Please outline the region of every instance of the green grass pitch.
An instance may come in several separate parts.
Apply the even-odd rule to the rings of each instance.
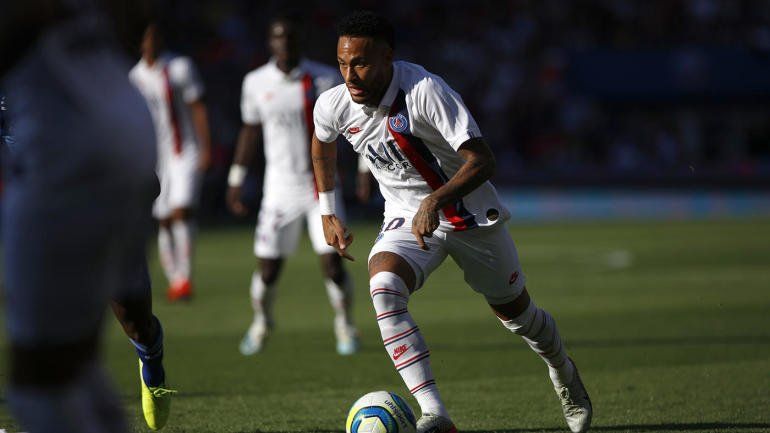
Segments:
[[[511,226],[534,300],[553,314],[594,402],[594,432],[770,432],[770,220],[733,221],[650,223],[632,222]],[[156,311],[166,329],[166,364],[170,385],[179,391],[166,432],[342,432],[348,407],[363,393],[380,389],[396,391],[418,409],[383,350],[367,291],[366,258],[378,227],[373,224],[353,225],[356,241],[351,250],[358,261],[346,264],[357,282],[355,316],[362,333],[363,350],[353,358],[335,355],[331,313],[316,260],[305,238],[297,255],[288,261],[278,288],[276,307],[277,328],[262,354],[245,359],[236,346],[251,320],[248,285],[254,265],[251,227],[204,230],[199,237],[196,260],[197,292],[191,304],[168,305],[164,299],[165,283],[152,256]],[[449,259],[410,301],[410,308],[431,347],[433,369],[447,406],[461,432],[568,432],[542,361],[516,336],[504,330],[480,296],[466,287],[457,266]],[[141,418],[136,358],[113,318],[109,316],[104,356],[137,433],[147,431]],[[13,428],[4,404],[0,408],[0,427]]]

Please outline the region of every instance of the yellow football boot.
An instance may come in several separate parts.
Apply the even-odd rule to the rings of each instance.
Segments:
[[[145,420],[149,428],[154,431],[160,430],[166,423],[168,419],[170,411],[171,395],[178,391],[165,388],[163,385],[156,387],[151,387],[146,385],[142,375],[142,369],[143,365],[141,360],[139,360],[139,368],[142,398],[142,407]]]

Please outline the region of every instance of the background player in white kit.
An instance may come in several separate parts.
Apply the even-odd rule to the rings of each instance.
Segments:
[[[138,88],[147,101],[154,122],[158,146],[158,160],[157,171],[161,186],[161,191],[153,206],[153,214],[159,222],[158,237],[158,246],[161,265],[169,282],[168,297],[171,301],[188,298],[192,295],[191,268],[194,230],[192,225],[193,211],[197,204],[200,174],[208,168],[210,161],[210,134],[206,107],[203,101],[204,87],[191,59],[164,51],[162,28],[155,22],[147,27],[141,47],[142,58],[130,72],[130,79]]]
[[[312,151],[327,241],[344,257],[353,238],[335,211],[333,195],[337,136],[343,133],[359,154],[364,154],[385,198],[385,223],[369,257],[370,291],[385,346],[402,378],[421,407],[422,415],[417,425],[418,433],[457,432],[440,397],[430,366],[428,347],[407,308],[408,298],[449,254],[462,269],[467,283],[484,297],[506,328],[521,336],[548,365],[550,377],[559,396],[567,423],[573,432],[585,432],[590,426],[592,406],[572,360],[567,357],[553,318],[529,299],[515,247],[504,225],[509,213],[499,202],[495,189],[488,181],[494,171],[494,158],[461,98],[440,78],[408,62],[393,62],[394,29],[383,18],[368,12],[357,12],[342,20],[338,27],[337,59],[345,83],[321,94],[314,112],[315,128]]]
[[[243,125],[239,138],[233,165],[229,175],[228,205],[236,215],[245,215],[246,210],[240,198],[241,188],[248,166],[255,154],[257,141],[261,141],[264,147],[266,163],[263,194],[255,236],[255,253],[259,260],[259,270],[253,273],[250,291],[254,314],[253,321],[240,345],[240,350],[245,356],[259,352],[273,324],[272,307],[277,282],[285,257],[290,256],[297,247],[303,223],[307,223],[309,234],[314,250],[320,257],[327,292],[335,314],[334,326],[338,353],[348,355],[357,351],[358,339],[351,313],[353,289],[353,281],[342,265],[342,261],[333,248],[326,244],[320,220],[317,196],[310,157],[310,138],[312,134],[312,112],[315,100],[320,93],[341,82],[339,74],[336,69],[302,58],[300,49],[301,39],[299,20],[294,14],[273,19],[268,29],[269,47],[273,57],[268,63],[247,74],[243,83],[241,107]]]
[[[3,196],[4,285],[7,291],[7,323],[9,339],[9,369],[8,406],[20,423],[29,433],[127,432],[118,398],[111,390],[98,358],[98,347],[105,308],[110,297],[141,295],[130,290],[147,288],[147,284],[132,284],[143,258],[151,203],[158,186],[153,171],[156,159],[151,118],[141,97],[125,78],[129,63],[114,44],[115,35],[107,29],[122,28],[133,35],[134,24],[146,25],[147,2],[56,0],[29,0],[22,2],[3,2],[0,6],[0,77],[13,111],[15,142],[4,167],[8,183]]]

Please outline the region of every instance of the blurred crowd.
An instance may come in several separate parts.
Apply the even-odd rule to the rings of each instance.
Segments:
[[[306,48],[308,58],[335,65],[335,42],[334,24],[337,18],[356,8],[373,9],[389,17],[397,28],[397,58],[418,63],[440,75],[464,97],[498,157],[500,182],[566,182],[592,179],[599,183],[625,178],[640,182],[663,179],[766,179],[770,173],[770,130],[767,83],[738,83],[740,96],[731,97],[736,83],[705,82],[704,87],[686,90],[689,80],[713,73],[690,54],[694,48],[708,57],[710,51],[735,52],[766,63],[770,60],[770,2],[761,0],[561,0],[457,1],[419,0],[392,2],[328,0],[310,6],[306,1],[293,5],[305,15],[308,34]],[[289,1],[256,2],[243,0],[187,2],[168,1],[167,17],[172,24],[171,46],[197,60],[207,86],[216,149],[215,162],[222,180],[240,127],[239,107],[240,85],[244,73],[268,60],[265,33],[270,17],[293,6]],[[645,97],[644,69],[626,82],[633,96],[601,92],[602,81],[611,71],[601,66],[625,61],[628,53],[677,53],[676,66],[684,72],[682,83],[655,90]],[[589,65],[589,79],[574,80],[573,66],[581,60]],[[584,56],[602,51],[604,63],[591,67]],[[658,67],[654,57],[640,69]],[[763,92],[753,92],[752,85],[762,87]]]

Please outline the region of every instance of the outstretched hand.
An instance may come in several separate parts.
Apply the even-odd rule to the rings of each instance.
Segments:
[[[351,261],[355,260],[347,251],[347,249],[353,241],[353,236],[341,220],[334,215],[322,215],[322,219],[324,234],[327,244],[335,248],[335,249],[340,256]]]

